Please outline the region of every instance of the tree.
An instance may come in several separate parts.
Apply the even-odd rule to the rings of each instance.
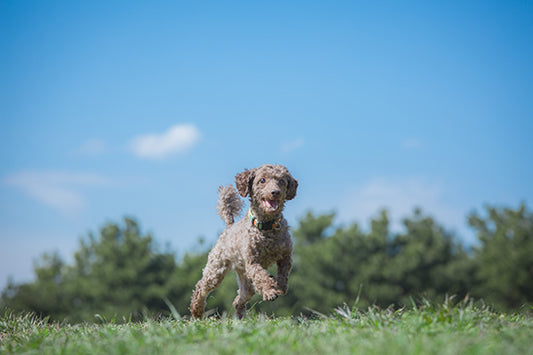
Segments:
[[[328,312],[333,308],[344,303],[353,304],[354,300],[359,299],[358,306],[365,307],[374,304],[384,307],[409,304],[411,296],[418,297],[424,296],[430,299],[448,294],[466,295],[471,286],[473,265],[471,260],[463,249],[443,227],[417,209],[412,216],[404,220],[405,232],[396,234],[390,232],[387,212],[383,211],[371,221],[370,231],[365,233],[355,223],[344,228],[335,229],[332,225],[333,215],[315,217],[309,213],[300,223],[300,227],[294,232],[297,242],[295,253],[295,267],[291,276],[289,293],[279,303],[295,312],[307,313],[311,310],[321,312]]]
[[[202,270],[207,261],[207,251],[202,253],[186,253],[180,262],[176,266],[169,281],[169,292],[167,296],[168,300],[175,306],[179,314],[183,315],[189,313],[189,306],[192,292],[196,283],[200,278],[202,274]],[[208,306],[211,307],[217,307],[210,302]]]
[[[136,220],[125,218],[123,227],[110,223],[101,228],[99,238],[95,238],[92,234],[80,241],[80,249],[74,254],[75,264],[69,267],[56,255],[44,255],[35,270],[36,282],[19,285],[10,285],[2,295],[3,303],[16,310],[27,310],[59,320],[79,321],[92,319],[96,313],[108,319],[115,317],[120,320],[124,318],[139,319],[144,311],[157,313],[169,310],[163,300],[169,293],[169,285],[176,266],[174,255],[170,253],[158,253],[150,235],[141,236]]]
[[[56,252],[53,254],[44,254],[38,262],[34,264],[34,269],[36,276],[36,282],[18,285],[10,280],[0,299],[0,304],[7,306],[16,311],[32,311],[42,315],[58,315],[58,319],[64,317],[68,302],[65,293],[61,291],[65,272],[65,264]]]
[[[448,294],[462,297],[467,294],[472,284],[471,279],[471,273],[473,266],[468,256],[459,243],[454,240],[453,235],[448,232],[431,217],[423,215],[421,209],[415,209],[413,215],[403,221],[405,232],[398,234],[392,242],[391,248],[392,252],[390,262],[386,269],[388,281],[402,290],[395,298],[393,302],[405,304],[409,302],[409,298],[413,296],[422,296],[431,299]]]
[[[533,213],[526,211],[526,207],[523,203],[518,209],[486,207],[487,215],[483,217],[473,212],[469,217],[469,223],[476,231],[480,246],[475,248],[475,254],[477,265],[477,279],[479,285],[475,293],[478,297],[484,298],[491,303],[499,305],[507,309],[516,309],[524,304],[533,302]]]
[[[372,222],[372,232],[370,236],[364,233],[356,223],[343,228],[333,228],[332,223],[334,215],[329,215],[316,217],[309,213],[300,223],[300,227],[294,232],[297,242],[295,253],[295,267],[290,280],[290,286],[287,300],[292,301],[291,310],[298,313],[307,313],[311,311],[328,312],[334,307],[346,303],[353,303],[358,296],[362,285],[367,286],[382,267],[383,253],[385,252],[388,233],[388,219],[384,211],[378,219]]]
[[[306,216],[300,220],[298,228],[292,232],[293,237],[295,240],[298,247],[304,247],[326,238],[326,232],[332,225],[335,214],[331,213],[326,215],[316,216],[311,212],[307,212]]]
[[[263,302],[261,296],[255,296],[249,303],[254,310],[281,315],[318,312],[325,313],[344,303],[351,305],[358,299],[358,307],[377,305],[382,307],[410,305],[411,298],[425,297],[431,300],[448,295],[464,296],[469,293],[507,309],[515,309],[533,300],[533,214],[522,204],[517,210],[486,207],[487,216],[469,215],[469,223],[476,230],[480,244],[469,255],[444,227],[418,209],[403,221],[404,229],[399,233],[390,232],[387,211],[381,211],[371,222],[370,230],[364,231],[355,223],[342,227],[334,226],[334,214],[318,215],[308,212],[293,231],[295,245],[288,293],[274,302]],[[202,272],[208,253],[204,250],[186,254],[177,263],[173,252],[159,252],[151,236],[142,234],[136,221],[126,217],[122,225],[108,223],[101,228],[97,237],[91,233],[81,240],[72,265],[68,265],[56,254],[45,254],[35,265],[35,281],[19,285],[9,282],[0,299],[0,308],[7,307],[15,311],[31,311],[54,320],[92,321],[95,314],[118,321],[143,318],[143,313],[169,314],[169,300],[182,315],[187,314],[192,291]],[[221,286],[209,296],[206,309],[213,309],[220,313],[232,313],[232,303],[238,287],[234,274],[229,272]],[[276,274],[275,265],[270,272]]]

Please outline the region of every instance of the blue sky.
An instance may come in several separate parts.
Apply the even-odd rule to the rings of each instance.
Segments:
[[[524,201],[529,207],[533,198],[533,40],[533,4],[529,1],[278,2],[232,1],[181,2],[177,1],[0,1],[0,287],[12,275],[17,282],[32,278],[32,262],[43,252],[57,251],[69,261],[81,238],[108,222],[119,222],[123,216],[136,216],[144,232],[151,232],[162,247],[167,243],[180,255],[194,247],[199,236],[212,243],[223,228],[214,208],[219,185],[232,183],[236,173],[265,163],[284,163],[300,182],[297,198],[286,205],[286,215],[293,226],[309,210],[319,213],[336,211],[339,225],[358,221],[363,227],[383,206],[389,208],[394,229],[418,205],[468,244],[476,239],[466,224],[466,214],[489,204],[513,207]]]

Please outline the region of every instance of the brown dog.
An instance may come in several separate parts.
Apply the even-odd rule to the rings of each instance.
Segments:
[[[244,171],[236,176],[236,186],[239,194],[243,197],[250,196],[250,209],[245,217],[234,224],[234,219],[239,213],[242,206],[241,200],[232,186],[219,187],[219,202],[217,207],[219,214],[226,223],[226,228],[209,254],[207,264],[203,271],[203,276],[197,284],[192,297],[190,308],[192,316],[199,319],[203,314],[207,295],[220,284],[229,269],[235,270],[239,284],[238,294],[233,303],[236,315],[240,319],[244,316],[247,303],[256,292],[260,293],[264,300],[274,301],[278,296],[286,293],[288,288],[288,277],[292,264],[292,244],[287,223],[282,214],[285,202],[294,198],[296,194],[298,183],[284,166],[276,165],[263,165],[258,168]],[[277,262],[277,278],[270,276],[266,269]]]

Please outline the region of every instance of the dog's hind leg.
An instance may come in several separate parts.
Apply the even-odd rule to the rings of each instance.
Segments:
[[[220,285],[229,268],[229,263],[219,259],[210,255],[206,266],[203,271],[203,275],[196,285],[191,301],[190,308],[191,313],[194,318],[201,318],[205,309],[206,299],[209,293]]]

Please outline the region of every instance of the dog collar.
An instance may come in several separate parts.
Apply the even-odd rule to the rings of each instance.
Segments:
[[[281,216],[278,220],[267,222],[259,222],[256,217],[253,216],[251,209],[249,209],[248,214],[248,216],[250,220],[250,222],[260,230],[275,230],[280,229],[281,225],[281,220],[282,220]]]

